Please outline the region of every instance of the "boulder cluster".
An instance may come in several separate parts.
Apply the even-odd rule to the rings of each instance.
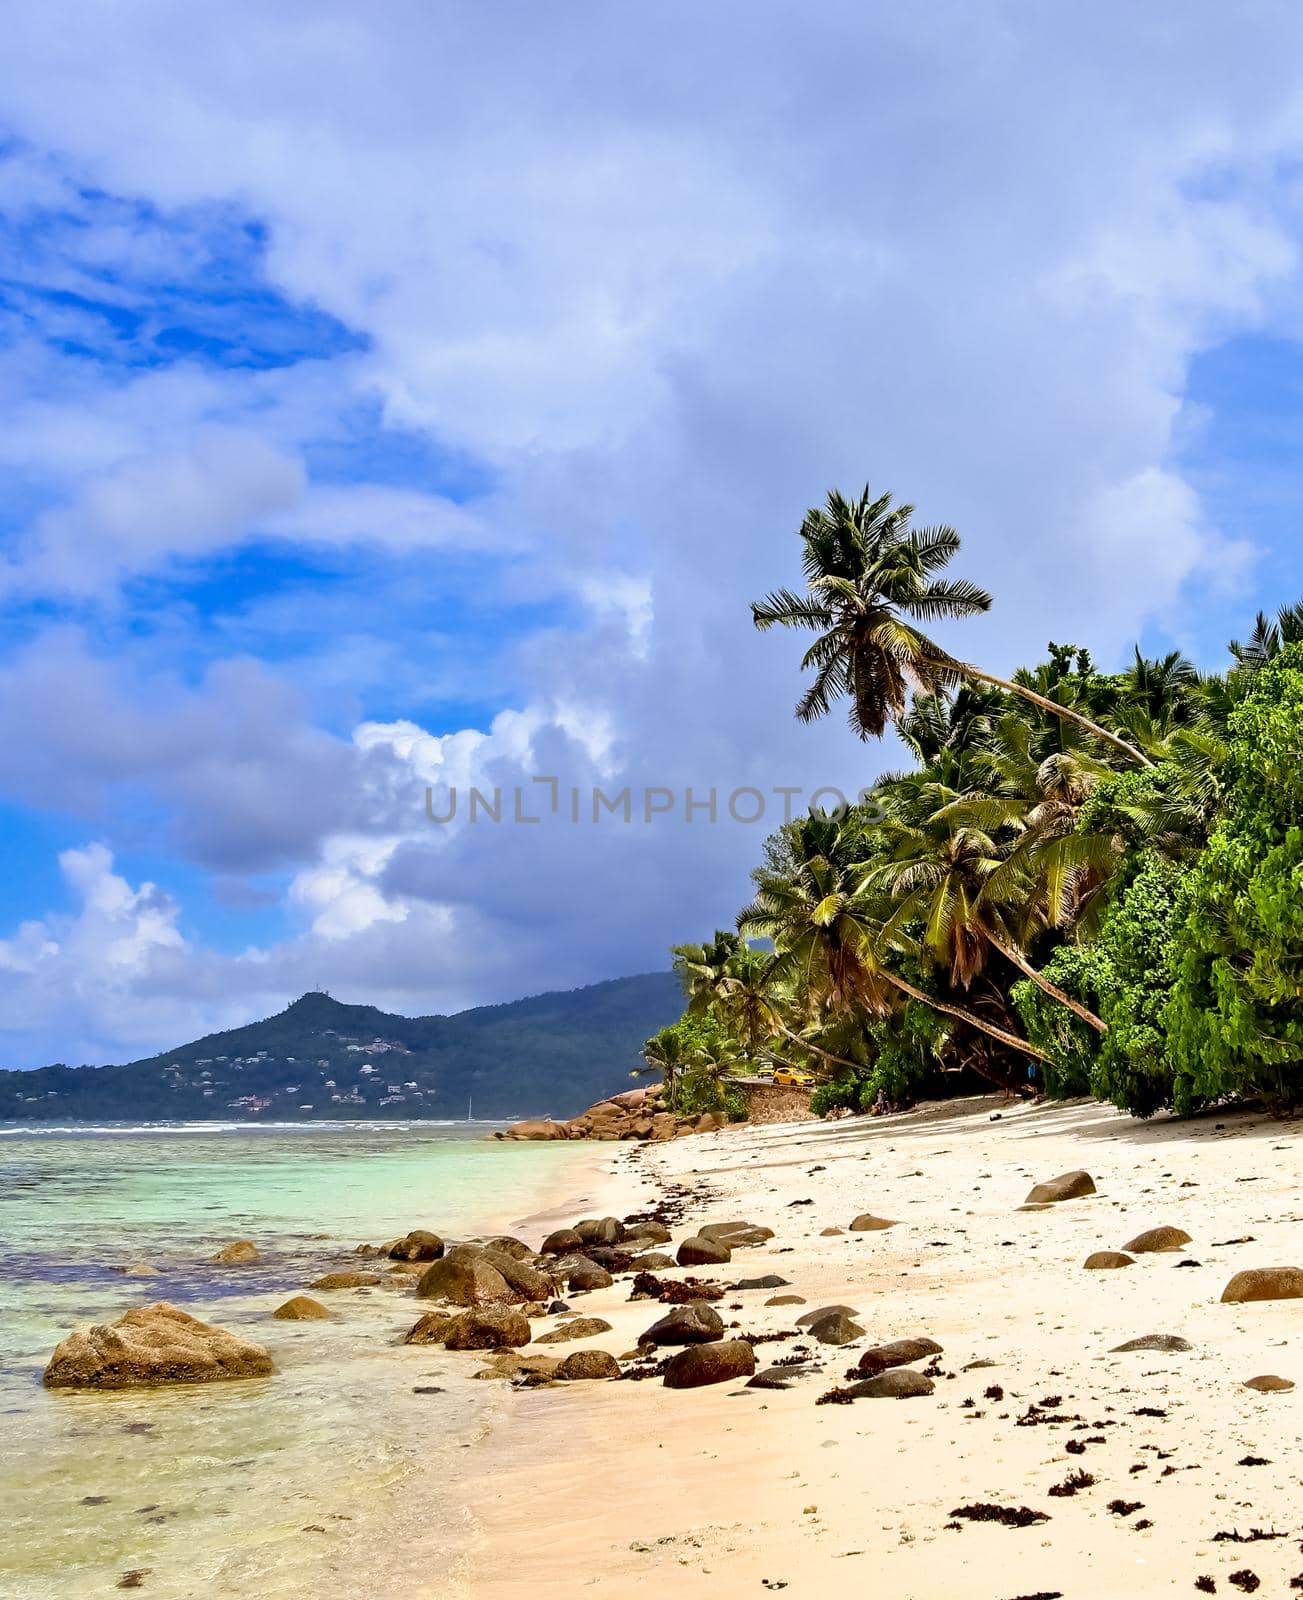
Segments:
[[[648,1377],[645,1365],[670,1350],[655,1370],[668,1388],[692,1388],[754,1375],[757,1359],[747,1338],[728,1338],[725,1322],[710,1303],[724,1291],[693,1279],[664,1283],[653,1275],[672,1266],[727,1265],[734,1250],[757,1246],[773,1237],[772,1230],[743,1220],[711,1224],[681,1240],[671,1256],[671,1230],[653,1214],[625,1217],[586,1218],[551,1233],[534,1253],[520,1240],[505,1236],[445,1247],[416,1283],[417,1296],[441,1303],[421,1316],[405,1336],[405,1343],[494,1352],[492,1361],[475,1376],[509,1378],[528,1386],[622,1377],[628,1363],[631,1376]],[[518,1353],[527,1345],[555,1345],[598,1337],[613,1330],[604,1318],[578,1314],[561,1294],[573,1296],[612,1286],[618,1276],[632,1277],[634,1300],[653,1296],[669,1305],[638,1337],[636,1348],[619,1359],[611,1352],[590,1348],[559,1355]],[[542,1332],[534,1332],[530,1319],[557,1319]]]
[[[692,1133],[714,1131],[726,1125],[727,1117],[709,1111],[695,1118],[678,1116],[669,1109],[660,1086],[632,1090],[598,1102],[577,1117],[564,1121],[543,1118],[527,1119],[490,1135],[495,1140],[533,1141],[584,1139],[607,1141],[634,1140],[661,1142]]]

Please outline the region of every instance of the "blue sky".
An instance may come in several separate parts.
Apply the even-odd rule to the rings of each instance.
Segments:
[[[1105,664],[1178,645],[1209,667],[1255,614],[1303,594],[1298,538],[1303,130],[1302,19],[1280,4],[1252,31],[1210,4],[1091,11],[941,3],[926,16],[840,4],[492,11],[467,4],[281,7],[144,0],[78,15],[18,0],[0,73],[0,839],[0,1060],[121,1060],[275,1008],[309,985],[414,1013],[448,1009],[659,966],[669,943],[732,920],[764,828],[687,822],[432,828],[422,815],[426,784],[662,786],[859,786],[896,754],[793,723],[795,649],[750,629],[747,601],[795,575],[792,530],[829,487],[888,486],[965,535],[962,568],[996,592],[996,610],[952,642],[997,669],[1034,657],[1048,637],[1086,642]],[[829,94],[828,62],[861,91]]]

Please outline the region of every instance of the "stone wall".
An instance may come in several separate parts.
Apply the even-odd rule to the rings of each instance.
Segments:
[[[811,1089],[795,1086],[783,1086],[750,1082],[741,1085],[748,1102],[749,1120],[752,1124],[761,1125],[816,1120],[810,1109]]]

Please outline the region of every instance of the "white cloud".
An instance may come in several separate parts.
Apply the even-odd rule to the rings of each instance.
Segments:
[[[152,1037],[146,996],[153,982],[175,976],[188,947],[177,925],[180,907],[165,893],[148,881],[134,888],[113,870],[113,855],[99,842],[60,853],[60,871],[78,903],[74,912],[24,924],[13,939],[0,942],[0,994],[4,1016],[3,1033],[11,1039],[44,1038],[57,1032],[72,1053],[78,1044],[102,1049],[107,1041]],[[175,1007],[166,1007],[167,1021],[179,1022]]]
[[[254,435],[227,430],[199,429],[184,450],[126,459],[86,481],[74,503],[46,512],[35,525],[32,547],[0,579],[2,586],[44,594],[110,594],[124,575],[147,571],[168,562],[190,560],[242,541],[250,531],[299,502],[304,492],[303,466]]]

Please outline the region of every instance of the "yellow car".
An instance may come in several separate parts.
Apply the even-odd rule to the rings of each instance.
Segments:
[[[773,1084],[780,1086],[814,1087],[816,1080],[812,1073],[798,1069],[787,1067],[780,1067],[773,1072]]]

